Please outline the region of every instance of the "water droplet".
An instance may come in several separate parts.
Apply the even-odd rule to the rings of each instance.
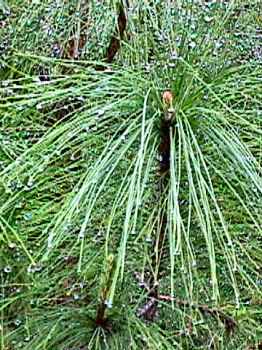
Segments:
[[[27,183],[27,187],[32,188],[34,184],[34,181],[32,176],[30,176]]]
[[[32,272],[32,268],[31,265],[27,268],[27,272],[30,273]]]
[[[16,246],[16,244],[12,242],[11,241],[8,245],[8,246],[10,249],[14,249]]]
[[[37,111],[38,110],[41,110],[43,107],[41,103],[38,103],[36,106]]]
[[[107,300],[106,299],[105,304],[107,307],[107,308],[111,309],[113,306],[112,301],[111,300]]]
[[[206,16],[205,15],[204,20],[206,23],[210,23],[213,19],[212,17]]]
[[[42,266],[38,264],[32,265],[34,264],[30,265],[29,265],[27,269],[27,272],[30,273],[40,272],[42,270]]]
[[[2,84],[3,87],[7,87],[9,83],[9,81],[7,80],[5,81],[3,81]]]
[[[80,298],[79,294],[73,294],[74,301],[75,300],[79,300]]]
[[[148,236],[148,238],[147,236],[145,240],[147,243],[151,243],[152,242],[152,238]]]
[[[21,320],[17,319],[14,321],[14,323],[17,327],[18,326],[22,323]]]
[[[196,43],[193,41],[192,41],[187,45],[192,49],[194,49],[196,47]]]
[[[158,161],[162,162],[163,160],[163,158],[161,154],[158,154],[156,158],[157,158]]]
[[[121,135],[120,139],[124,141],[125,141],[127,137],[124,133],[123,135]]]
[[[55,57],[59,58],[61,54],[61,50],[59,45],[57,44],[55,44],[52,49],[52,55]]]
[[[175,51],[173,51],[170,56],[170,59],[173,60],[177,60],[178,58],[178,53]]]
[[[78,238],[81,239],[79,240],[84,239],[85,235],[85,233],[81,231],[78,236]]]
[[[89,132],[90,130],[89,126],[87,125],[83,125],[83,128],[85,132]]]
[[[12,271],[12,267],[10,265],[6,265],[8,266],[4,267],[4,272],[7,273],[11,273]]]
[[[101,109],[97,111],[97,114],[99,117],[105,114],[105,110],[103,109]]]
[[[23,215],[23,216],[26,221],[31,221],[33,217],[33,214],[30,212],[28,212]]]

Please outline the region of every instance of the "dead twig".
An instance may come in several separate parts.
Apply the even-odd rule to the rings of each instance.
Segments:
[[[225,326],[226,329],[228,333],[232,333],[235,329],[237,326],[237,322],[230,316],[220,309],[215,307],[209,307],[208,305],[204,304],[197,304],[189,302],[189,301],[166,295],[159,295],[157,300],[168,302],[175,302],[177,306],[190,307],[198,310],[204,315],[209,315],[215,318],[220,320]]]
[[[206,304],[199,304],[190,302],[190,301],[167,295],[158,294],[157,297],[150,297],[152,290],[149,285],[147,281],[144,281],[141,275],[136,271],[134,275],[138,282],[140,287],[146,290],[149,297],[149,299],[143,307],[139,309],[138,314],[137,312],[138,317],[143,317],[150,320],[149,316],[153,317],[152,313],[156,311],[158,301],[169,302],[174,302],[177,306],[182,307],[191,308],[200,311],[204,315],[209,315],[219,320],[223,323],[228,334],[232,334],[236,327],[237,327],[237,323],[235,319],[228,315],[222,310],[216,307],[211,307]]]
[[[120,43],[122,39],[123,39],[127,24],[127,17],[125,11],[124,5],[122,1],[120,1],[119,8],[118,18],[117,23],[117,27],[114,34],[111,39],[109,46],[106,53],[105,61],[108,63],[112,63],[114,58],[116,55],[120,47]]]

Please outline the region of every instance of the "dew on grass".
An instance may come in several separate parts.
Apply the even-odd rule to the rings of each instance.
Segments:
[[[53,32],[53,29],[47,24],[45,24],[42,28],[45,33],[50,36]]]
[[[16,326],[20,326],[22,322],[20,319],[16,319],[14,322],[14,323]]]
[[[15,206],[17,209],[22,209],[25,203],[22,199],[20,202],[19,200],[18,204],[17,202]]]
[[[12,271],[12,267],[9,265],[8,265],[4,267],[4,272],[7,273],[11,273]]]
[[[104,302],[107,308],[111,309],[113,306],[113,304],[111,300],[107,300]]]
[[[215,48],[218,49],[222,48],[223,46],[223,42],[219,40],[215,41]]]
[[[148,73],[149,73],[151,68],[152,67],[148,64],[147,63],[144,67],[144,68],[147,74]]]
[[[39,264],[32,265],[34,264],[30,265],[29,265],[27,269],[27,272],[30,273],[40,272],[42,270],[42,266]]]
[[[75,300],[79,300],[80,298],[79,294],[75,294],[77,293],[73,294],[73,299]]]
[[[151,243],[152,242],[152,238],[150,237],[146,237],[145,239],[146,243]]]
[[[13,89],[9,88],[6,88],[4,91],[6,96],[10,96],[15,94],[14,93]]]
[[[48,237],[47,246],[49,250],[52,249],[53,245],[53,232],[51,232]]]
[[[16,248],[16,244],[12,242],[11,241],[8,245],[9,248],[12,249]]]
[[[39,102],[36,106],[37,111],[38,110],[41,110],[43,107],[44,106],[40,103]]]
[[[28,212],[23,215],[24,220],[29,221],[31,221],[33,217],[33,214],[30,212]]]
[[[156,158],[159,162],[162,162],[163,160],[163,158],[161,154],[158,154]]]
[[[7,87],[9,85],[9,81],[7,80],[5,81],[3,81],[2,84],[3,87]]]
[[[179,56],[178,55],[177,51],[173,51],[170,56],[170,59],[173,60],[177,60]]]
[[[206,16],[205,15],[204,20],[206,23],[210,23],[213,19],[212,17]]]
[[[198,36],[198,34],[196,33],[192,33],[190,37],[192,42],[193,40],[194,42],[194,38],[195,40]]]
[[[66,232],[70,232],[72,230],[73,226],[70,222],[71,221],[67,221],[67,223],[66,221],[64,225],[64,229]]]
[[[82,240],[83,240],[85,236],[84,232],[80,232],[80,234],[78,236],[79,239]]]
[[[196,261],[194,261],[196,260],[192,261],[192,266],[194,269],[197,265]]]
[[[127,135],[126,134],[122,134],[124,135],[121,135],[120,139],[124,141],[128,140],[127,139]]]
[[[13,191],[14,191],[18,188],[19,188],[18,182],[14,180],[12,180],[12,181],[7,184],[9,185],[7,185],[10,190]]]
[[[97,115],[100,117],[104,115],[105,114],[105,110],[104,109],[100,109],[97,111]]]
[[[32,176],[30,176],[28,180],[27,185],[28,188],[32,188],[34,185],[34,181]]]
[[[59,58],[62,52],[60,46],[57,44],[55,44],[52,49],[52,53],[53,57],[55,57]]]
[[[8,194],[12,194],[12,190],[9,188],[5,188],[5,193]]]
[[[187,45],[192,49],[194,49],[196,46],[196,42],[192,41]]]
[[[5,145],[9,145],[10,144],[10,140],[9,139],[5,139],[1,142]]]

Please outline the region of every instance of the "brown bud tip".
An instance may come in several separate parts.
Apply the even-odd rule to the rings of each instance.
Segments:
[[[163,103],[169,106],[172,106],[173,99],[173,95],[171,91],[170,90],[166,90],[166,92],[165,90],[162,97],[163,99]]]

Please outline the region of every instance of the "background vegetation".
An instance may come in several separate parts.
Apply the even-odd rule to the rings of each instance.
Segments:
[[[47,350],[130,349],[260,349],[262,344],[261,213],[262,106],[261,69],[262,8],[260,0],[204,1],[132,1],[121,3],[117,1],[50,1],[0,0],[0,129],[0,207],[1,349]],[[172,105],[162,99],[163,91],[172,91]],[[110,43],[118,48],[110,58]],[[166,121],[169,112],[173,120]]]

